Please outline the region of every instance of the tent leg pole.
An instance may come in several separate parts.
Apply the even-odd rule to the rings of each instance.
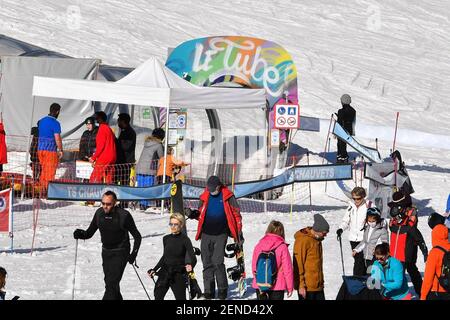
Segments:
[[[25,200],[24,199],[25,192],[26,188],[26,179],[27,171],[28,165],[27,167],[29,151],[31,144],[31,138],[32,140],[31,133],[30,134],[28,139],[27,148],[28,149],[25,153],[24,169],[23,174],[22,184],[21,197],[21,201]],[[31,117],[30,126],[30,131],[33,126],[33,121],[35,109],[35,96],[33,96],[33,104]]]
[[[167,158],[168,145],[169,133],[169,105],[166,109],[166,114],[165,131],[165,141],[164,154],[163,179],[162,183],[165,184],[166,180],[166,176]],[[161,215],[165,214],[164,213],[164,205],[165,201],[166,200],[162,199],[161,204]]]

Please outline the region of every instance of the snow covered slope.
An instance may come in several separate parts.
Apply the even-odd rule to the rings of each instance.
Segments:
[[[361,0],[345,1],[311,0],[295,1],[283,0],[275,1],[239,0],[219,1],[169,0],[162,2],[139,0],[126,2],[115,0],[95,1],[57,0],[37,1],[0,0],[0,33],[72,56],[99,58],[106,64],[135,67],[152,55],[165,59],[168,48],[193,38],[217,35],[236,35],[257,37],[274,41],[288,50],[296,63],[299,76],[299,98],[302,115],[324,118],[321,133],[298,131],[293,142],[317,154],[323,150],[326,138],[327,120],[339,107],[339,97],[344,93],[349,93],[357,110],[357,140],[374,147],[374,138],[380,138],[380,151],[385,157],[392,146],[396,111],[400,112],[397,146],[402,153],[416,191],[414,198],[423,214],[444,209],[450,178],[450,107],[450,55],[450,4],[444,1],[399,0],[394,2]],[[36,256],[30,257],[31,230],[16,233],[16,245],[20,250],[14,255],[0,254],[0,264],[9,271],[8,295],[18,294],[25,299],[70,299],[74,249],[71,227],[39,228]],[[314,205],[311,212],[303,211],[290,216],[277,213],[265,215],[244,214],[246,262],[249,267],[253,247],[264,232],[268,222],[275,217],[285,223],[288,242],[293,243],[293,232],[311,223],[313,213],[322,213],[331,223],[330,237],[324,241],[326,297],[333,300],[340,284],[340,253],[334,233],[345,210],[345,199],[339,189],[330,184],[325,195],[323,183],[315,183],[312,187]],[[101,299],[103,288],[99,240],[98,236],[81,244],[76,299]],[[156,263],[162,251],[162,234],[166,232],[167,218],[133,213],[144,237],[142,251],[138,259],[143,277],[146,269]],[[132,268],[127,267],[122,284],[124,299],[146,299]],[[431,248],[430,232],[425,217],[421,217],[419,225]],[[347,272],[351,270],[352,262],[349,247],[346,243],[344,252]],[[7,247],[8,239],[0,238],[1,248]],[[321,159],[313,155],[310,163],[321,163]],[[74,207],[73,212],[81,214],[86,208]],[[196,269],[201,284],[201,261]],[[419,270],[424,271],[423,260],[419,257]],[[423,141],[425,132],[434,142]],[[79,225],[86,227],[89,220],[83,219]],[[190,222],[191,236],[196,226]],[[149,288],[153,288],[152,283],[146,279]],[[336,143],[332,139],[332,151]],[[228,267],[235,261],[227,261]]]

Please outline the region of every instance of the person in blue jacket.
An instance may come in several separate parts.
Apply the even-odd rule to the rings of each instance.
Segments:
[[[372,281],[380,285],[380,292],[385,300],[411,300],[411,295],[408,286],[402,263],[397,259],[389,255],[389,244],[383,243],[376,246],[375,251],[375,256],[376,260],[373,265],[371,271],[371,276],[368,281],[369,284]]]

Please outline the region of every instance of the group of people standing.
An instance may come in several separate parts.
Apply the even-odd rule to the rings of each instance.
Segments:
[[[155,128],[150,136],[146,137],[141,154],[137,162],[135,155],[137,135],[131,124],[131,116],[126,113],[119,113],[117,122],[120,132],[117,139],[113,130],[108,123],[108,118],[105,112],[99,110],[94,116],[86,118],[84,122],[86,129],[81,136],[77,160],[88,161],[94,166],[89,179],[83,182],[96,183],[117,184],[129,186],[132,184],[141,187],[151,186],[155,184],[162,183],[164,174],[167,181],[171,181],[173,174],[178,168],[189,164],[174,159],[172,146],[168,148],[166,169],[164,173],[164,148],[162,142],[166,136],[162,128]],[[31,165],[34,180],[39,182],[43,190],[47,189],[49,182],[55,179],[56,171],[64,153],[61,135],[61,125],[57,119],[61,111],[61,106],[54,102],[50,107],[49,114],[38,121],[37,126],[32,128],[31,133],[33,138],[30,148]],[[140,208],[145,211],[149,206],[149,201],[140,201]],[[133,166],[136,172],[136,183],[130,181]],[[127,206],[126,202],[121,204]]]

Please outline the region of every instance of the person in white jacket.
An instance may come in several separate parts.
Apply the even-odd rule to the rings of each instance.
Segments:
[[[360,187],[356,187],[351,191],[352,200],[349,205],[337,232],[338,239],[340,238],[344,230],[349,230],[348,237],[352,251],[363,240],[367,209],[372,206],[372,203],[365,200],[366,192],[364,188]],[[360,252],[354,255],[354,259],[353,276],[364,276],[366,273],[365,261],[362,252]]]

